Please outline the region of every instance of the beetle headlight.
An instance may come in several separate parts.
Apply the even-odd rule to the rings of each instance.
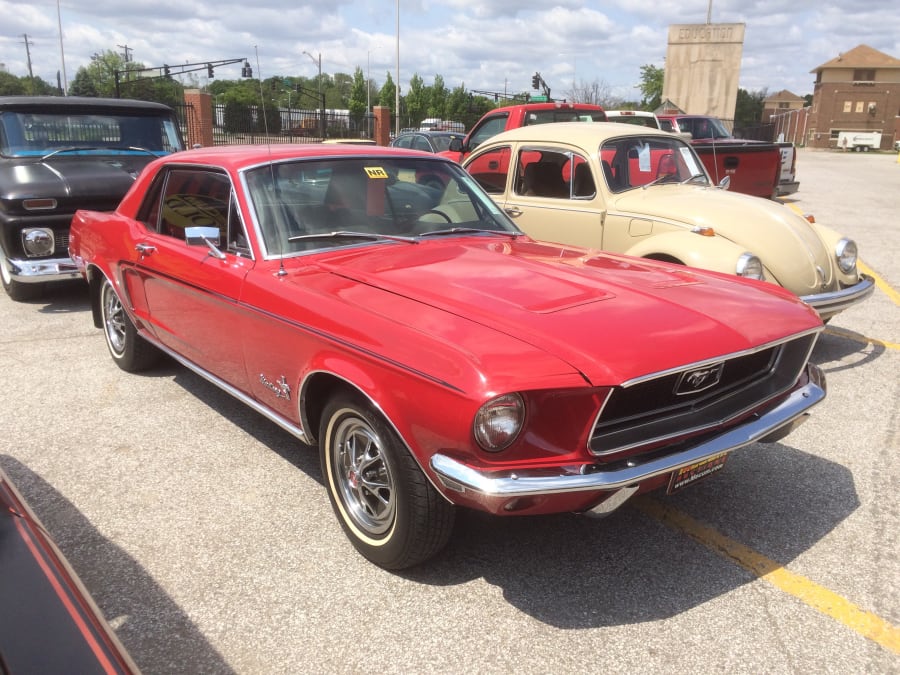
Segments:
[[[24,250],[27,256],[32,257],[46,256],[53,252],[55,245],[55,238],[52,230],[48,228],[28,228],[22,230],[22,241]]]
[[[510,445],[515,439],[521,430],[524,422],[525,412],[524,402],[519,394],[514,393],[500,396],[489,401],[482,405],[475,416],[473,428],[475,438],[479,446],[485,450],[494,452],[502,450]]]
[[[835,250],[836,257],[838,266],[842,272],[847,273],[851,272],[856,266],[858,254],[857,246],[853,240],[843,238],[838,243]]]
[[[737,263],[735,273],[739,276],[759,280],[764,280],[764,276],[763,265],[758,257],[751,253],[744,253],[739,258]]]

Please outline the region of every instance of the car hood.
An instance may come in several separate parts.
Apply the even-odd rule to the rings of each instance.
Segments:
[[[814,312],[788,293],[773,285],[632,258],[545,244],[522,237],[517,240],[470,238],[368,247],[319,261],[323,267],[366,288],[368,293],[356,293],[355,303],[391,307],[379,296],[385,292],[423,305],[421,314],[401,309],[393,319],[419,332],[443,332],[442,337],[472,354],[484,346],[466,343],[469,333],[460,322],[474,322],[526,343],[568,364],[594,385],[611,384],[765,344],[822,325]],[[456,317],[437,322],[426,306]]]
[[[136,176],[154,157],[147,155],[76,155],[58,155],[42,161],[38,158],[12,162],[6,161],[0,163],[0,185],[3,191],[2,198],[14,200],[37,196],[62,200],[73,196],[89,201],[93,198],[121,198],[131,186]]]
[[[716,233],[758,256],[777,282],[799,296],[821,292],[835,282],[834,257],[813,226],[804,218],[779,202],[702,186],[658,184],[650,187],[631,190],[613,199],[613,210],[629,215],[652,218],[671,223],[681,223],[688,229],[698,226],[711,226]]]

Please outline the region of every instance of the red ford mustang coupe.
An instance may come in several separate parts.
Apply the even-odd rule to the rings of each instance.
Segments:
[[[225,390],[306,443],[318,445],[328,493],[340,523],[355,547],[372,562],[391,570],[418,564],[438,552],[450,535],[457,506],[503,515],[575,512],[608,514],[633,495],[656,489],[675,491],[721,468],[729,452],[750,443],[780,439],[826,394],[822,373],[807,361],[822,325],[814,311],[777,286],[677,266],[536,241],[524,236],[460,166],[439,157],[402,149],[311,144],[299,146],[218,147],[177,153],[149,164],[114,213],[77,212],[69,250],[90,285],[94,323],[103,329],[113,360],[126,371],[145,369],[163,352]]]

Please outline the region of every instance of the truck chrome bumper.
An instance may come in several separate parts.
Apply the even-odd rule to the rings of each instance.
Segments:
[[[714,438],[683,451],[621,468],[604,469],[603,465],[585,465],[580,472],[560,473],[553,475],[529,471],[497,473],[478,470],[442,454],[433,455],[430,465],[441,482],[447,489],[462,493],[471,492],[489,498],[497,499],[591,491],[613,491],[622,489],[671,472],[722,453],[731,451],[755,442],[776,441],[807,418],[809,409],[824,399],[826,392],[824,374],[816,365],[807,364],[809,382],[793,392],[775,408]]]
[[[73,260],[69,258],[57,258],[55,259],[6,259],[2,264],[6,264],[12,280],[22,283],[41,283],[49,281],[58,281],[82,278],[81,272]]]
[[[800,299],[815,309],[823,319],[828,318],[862,301],[870,296],[876,287],[873,277],[866,275],[861,275],[861,279],[856,285],[837,291],[805,296],[801,296]]]

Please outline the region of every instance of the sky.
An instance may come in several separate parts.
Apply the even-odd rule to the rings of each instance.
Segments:
[[[813,92],[814,68],[863,43],[900,59],[900,7],[895,0],[678,0],[672,3],[642,0],[555,0],[329,0],[91,0],[0,0],[0,68],[16,76],[28,75],[26,37],[33,74],[53,84],[64,67],[69,83],[94,54],[114,50],[148,66],[248,59],[256,77],[316,76],[320,54],[323,73],[353,73],[358,66],[381,87],[388,72],[398,82],[397,52],[402,93],[415,73],[428,85],[439,74],[449,90],[461,85],[470,90],[514,93],[531,90],[532,74],[539,72],[556,97],[577,86],[596,84],[613,96],[632,101],[640,100],[640,68],[647,64],[664,68],[669,24],[706,23],[745,23],[740,87],[752,92],[788,90],[800,96]],[[218,78],[239,79],[240,63],[215,70]],[[198,74],[201,86],[207,80],[205,70]]]

